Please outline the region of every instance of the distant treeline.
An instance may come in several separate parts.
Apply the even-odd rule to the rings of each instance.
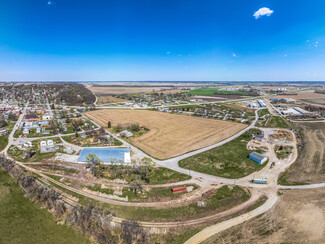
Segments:
[[[48,84],[48,85],[51,90],[51,94],[53,94],[53,95],[51,100],[55,101],[59,103],[64,101],[67,105],[72,106],[78,106],[86,104],[91,104],[95,102],[96,98],[94,94],[83,85],[82,84],[74,83],[51,83],[53,84]]]

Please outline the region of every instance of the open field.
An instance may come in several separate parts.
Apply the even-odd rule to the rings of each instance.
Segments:
[[[307,123],[297,123],[294,124],[301,128],[301,130],[304,147],[301,151],[297,160],[286,172],[280,179],[280,183],[292,182],[311,183],[317,183],[325,181],[325,166],[324,162],[325,158],[325,123],[319,122]]]
[[[70,243],[90,243],[90,241],[76,232],[75,230],[65,225],[57,224],[50,213],[45,209],[41,209],[39,205],[32,203],[23,193],[19,187],[8,174],[0,169],[0,243]]]
[[[270,116],[266,121],[263,127],[270,128],[288,128],[290,127],[290,123],[286,120],[283,118],[279,116]]]
[[[235,226],[216,235],[203,242],[205,244],[224,243],[222,244],[239,243],[243,244],[254,243],[312,243],[317,244],[325,243],[325,196],[324,189],[320,188],[319,189],[305,190],[299,190],[281,191],[282,195],[281,195],[278,203],[269,211],[255,218],[237,226]]]
[[[258,111],[259,118],[260,117],[261,117],[265,115],[269,114],[269,112],[267,108],[263,109],[262,109]]]
[[[223,106],[228,107],[233,109],[247,112],[252,113],[254,113],[254,109],[251,109],[244,107],[234,104],[222,104]]]
[[[188,169],[212,175],[219,176],[227,178],[238,178],[243,177],[255,171],[262,169],[267,163],[260,165],[247,157],[252,151],[247,149],[247,144],[251,139],[250,133],[254,130],[250,130],[232,141],[225,144],[221,146],[179,161],[179,166]]]
[[[165,89],[169,89],[171,88],[165,87],[152,87],[146,86],[140,87],[132,86],[128,87],[124,86],[119,87],[101,86],[89,86],[88,88],[94,93],[98,95],[111,95],[124,94],[128,94],[145,93],[158,92]]]
[[[246,125],[232,122],[201,118],[183,115],[179,115],[152,111],[142,110],[98,110],[96,111],[86,112],[85,115],[97,122],[102,126],[106,127],[108,122],[111,121],[113,127],[118,124],[133,123],[139,123],[140,126],[144,126],[150,129],[148,132],[138,137],[130,138],[131,142],[137,147],[156,158],[163,159],[173,157],[191,151],[208,146],[223,140],[233,135],[246,127]]]
[[[321,105],[325,105],[325,97],[321,99],[302,99],[302,101],[307,103]]]
[[[100,95],[99,97],[98,95],[98,100],[97,104],[99,105],[109,103],[117,103],[129,101],[125,99],[118,98],[111,96]]]
[[[220,88],[200,88],[198,89],[192,90],[187,92],[188,94],[195,95],[199,95],[210,96],[220,94],[229,95],[247,95],[248,93],[244,91],[236,91],[220,90]]]
[[[285,98],[292,98],[297,100],[310,99],[325,99],[325,94],[315,93],[313,92],[315,91],[304,91],[302,92],[298,92],[297,95],[286,95],[270,96],[273,98],[280,98],[278,99]]]

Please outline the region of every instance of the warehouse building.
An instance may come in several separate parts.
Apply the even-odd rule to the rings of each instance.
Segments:
[[[267,161],[268,158],[265,156],[261,154],[256,152],[253,152],[249,154],[249,158],[254,161],[258,163],[258,164],[262,164],[266,161]]]
[[[97,156],[100,160],[101,163],[109,165],[131,165],[130,150],[129,148],[86,148],[82,150],[78,159],[78,163],[87,163],[87,161],[86,156],[91,153],[97,155]]]

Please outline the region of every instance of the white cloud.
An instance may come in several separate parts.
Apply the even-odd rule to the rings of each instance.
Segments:
[[[232,53],[232,56],[235,57],[239,57],[236,53]]]
[[[49,0],[47,4],[50,5],[53,3],[50,1]]]
[[[167,51],[166,54],[171,54],[171,52],[169,51]]]
[[[267,15],[265,16],[269,16],[275,11],[268,9],[270,8],[264,7],[262,8],[261,8],[257,11],[255,12],[253,16],[256,18],[254,19],[257,19],[261,16]]]

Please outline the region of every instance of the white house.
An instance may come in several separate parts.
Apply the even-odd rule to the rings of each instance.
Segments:
[[[42,120],[50,120],[51,118],[51,116],[49,115],[43,115],[42,118]]]
[[[54,144],[53,140],[48,140],[47,143],[48,148],[49,147],[53,147],[54,145]]]

